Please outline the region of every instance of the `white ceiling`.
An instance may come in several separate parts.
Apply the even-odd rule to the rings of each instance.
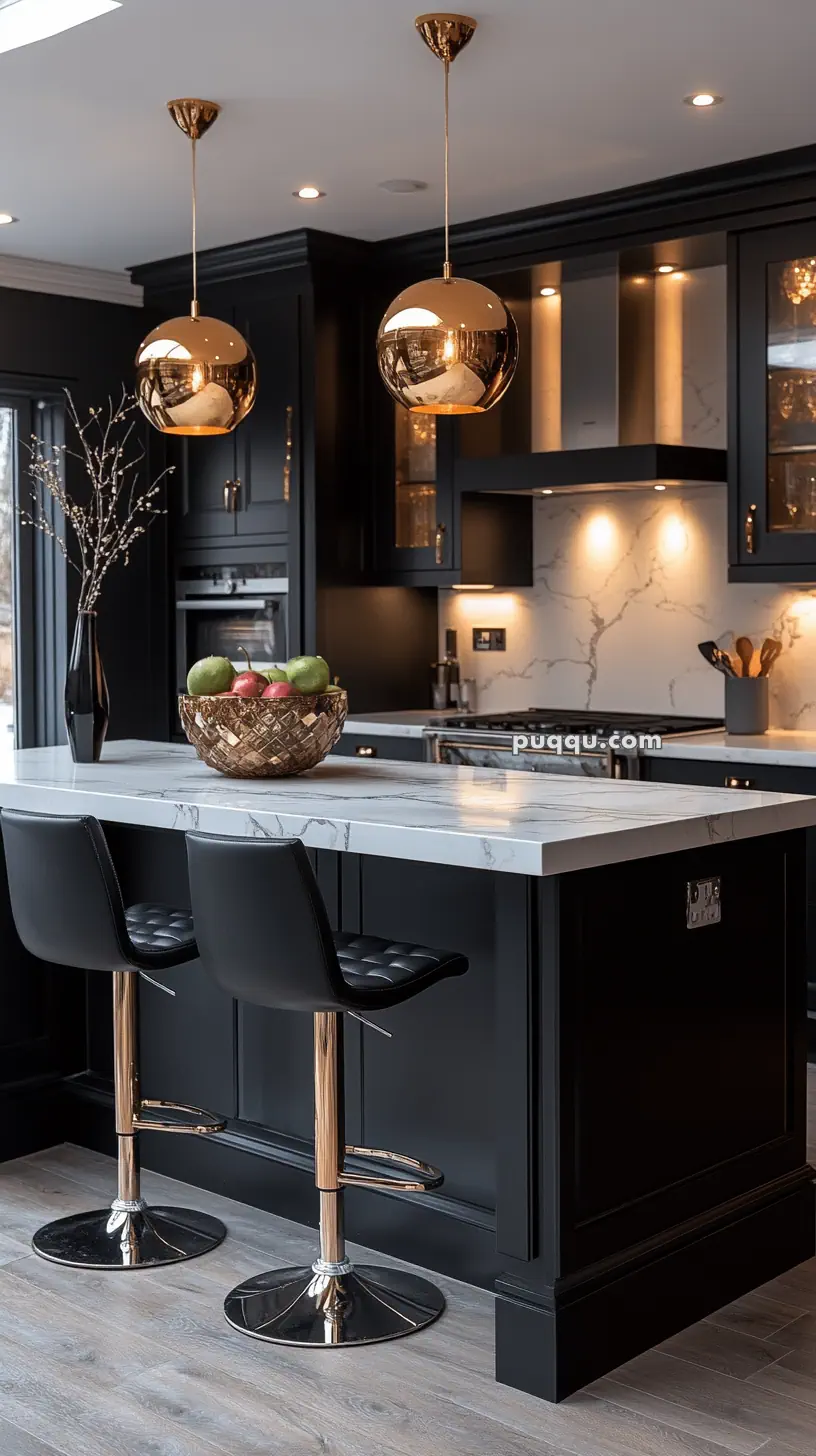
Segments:
[[[413,32],[419,0],[125,0],[121,10],[38,44],[0,56],[0,206],[21,220],[0,232],[0,252],[110,270],[186,251],[189,245],[188,145],[167,116],[163,103],[175,95],[199,95],[223,103],[223,115],[200,149],[200,245],[206,248],[305,225],[371,239],[432,227],[441,221],[442,69]],[[664,175],[816,141],[816,5],[812,0],[487,0],[474,6],[480,28],[451,75],[452,219],[462,220],[613,188]],[[705,87],[724,94],[726,104],[703,113],[682,105],[684,94]],[[395,176],[425,180],[427,191],[391,196],[375,184]],[[291,190],[308,181],[318,184],[328,195],[312,205],[293,199]]]

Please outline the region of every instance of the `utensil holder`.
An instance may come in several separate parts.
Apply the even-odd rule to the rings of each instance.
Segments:
[[[746,735],[766,733],[769,725],[769,706],[768,677],[725,677],[725,725],[727,733]]]

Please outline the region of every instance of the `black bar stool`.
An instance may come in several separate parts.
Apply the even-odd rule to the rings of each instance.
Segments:
[[[39,1228],[32,1240],[34,1251],[52,1262],[94,1269],[144,1268],[174,1263],[206,1253],[222,1242],[227,1230],[219,1220],[194,1210],[147,1206],[141,1196],[137,1133],[142,1130],[206,1134],[222,1131],[226,1123],[200,1109],[170,1102],[144,1100],[140,1095],[138,1063],[138,973],[165,971],[197,957],[192,917],[165,905],[134,905],[126,910],[103,831],[96,819],[84,816],[51,816],[6,810],[0,814],[13,916],[19,937],[31,954],[52,963],[113,973],[113,992],[115,1110],[118,1141],[118,1192],[109,1209],[68,1216]],[[163,1107],[191,1117],[193,1122],[157,1120],[144,1111]]]
[[[423,1192],[442,1185],[442,1173],[418,1160],[385,1151],[345,1145],[343,1109],[342,1012],[358,1016],[397,1005],[447,977],[464,973],[469,965],[461,954],[333,932],[306,852],[300,840],[250,840],[191,833],[187,835],[191,895],[201,961],[229,993],[249,1004],[314,1014],[315,1133],[315,1181],[320,1197],[320,1253],[311,1267],[273,1270],[245,1281],[226,1296],[225,1316],[239,1331],[273,1343],[342,1346],[393,1339],[414,1332],[437,1318],[445,1307],[442,1292],[424,1278],[383,1267],[353,1267],[346,1254],[343,1219],[344,1188],[350,1186]],[[396,1166],[390,1177],[345,1169],[346,1154]]]

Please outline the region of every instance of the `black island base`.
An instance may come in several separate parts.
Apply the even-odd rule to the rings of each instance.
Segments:
[[[813,1175],[805,1154],[805,830],[794,830],[546,877],[317,850],[316,870],[333,922],[340,929],[458,949],[470,958],[469,973],[377,1018],[392,1040],[350,1020],[345,1038],[347,1135],[351,1143],[406,1150],[443,1168],[446,1185],[422,1198],[348,1189],[348,1237],[412,1262],[496,1289],[496,1371],[498,1380],[553,1402],[815,1253]],[[141,983],[143,1092],[216,1109],[230,1119],[225,1132],[206,1139],[143,1137],[145,1165],[305,1223],[314,1223],[311,1018],[242,1007],[213,985],[195,960],[173,974],[174,999]],[[17,943],[2,891],[11,983],[3,1055],[3,1158],[66,1139],[113,1152],[109,979],[100,975],[42,969]],[[184,834],[175,830],[108,824],[107,832],[128,901],[187,900]]]

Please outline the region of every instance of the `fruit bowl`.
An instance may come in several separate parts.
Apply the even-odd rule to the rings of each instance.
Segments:
[[[239,778],[262,778],[294,775],[316,767],[339,740],[348,709],[347,695],[344,689],[320,694],[266,699],[231,696],[179,696],[179,709],[182,725],[199,758],[210,767],[228,776]]]

